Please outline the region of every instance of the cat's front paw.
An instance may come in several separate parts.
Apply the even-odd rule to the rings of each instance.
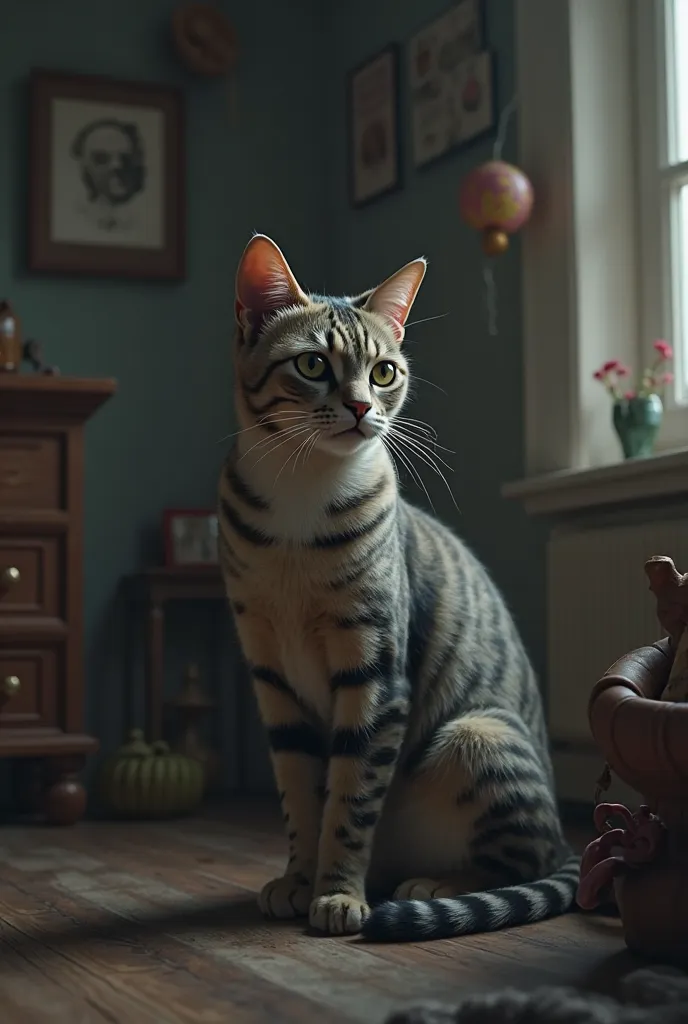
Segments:
[[[329,935],[356,934],[360,932],[363,924],[370,912],[369,906],[363,901],[346,893],[315,897],[311,902],[309,913],[309,923],[314,928]]]
[[[268,882],[261,891],[258,900],[260,910],[265,917],[284,920],[307,916],[312,897],[313,886],[304,876],[297,874],[288,874]]]

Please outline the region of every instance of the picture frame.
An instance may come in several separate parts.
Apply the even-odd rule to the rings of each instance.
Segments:
[[[186,271],[184,105],[181,91],[164,85],[36,69],[31,73],[29,87],[29,130],[28,267],[31,272],[178,281],[184,279]]]
[[[411,38],[408,51],[409,69],[409,96],[413,163],[416,168],[425,167],[445,155],[465,147],[494,130],[496,119],[494,59],[492,53],[484,48],[484,13],[482,0],[463,0],[429,23]]]
[[[349,187],[351,204],[358,209],[402,187],[399,87],[400,50],[397,44],[391,44],[360,64],[349,72],[347,87],[347,112],[349,151]]]
[[[219,528],[217,512],[214,508],[176,508],[163,510],[163,532],[165,563],[167,567],[211,567],[219,564],[218,549],[218,532]]]

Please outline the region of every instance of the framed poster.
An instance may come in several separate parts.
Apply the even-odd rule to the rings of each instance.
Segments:
[[[350,185],[351,201],[354,206],[361,206],[400,187],[401,175],[398,86],[399,54],[397,45],[391,45],[350,72],[348,87]]]
[[[410,41],[409,54],[411,129],[414,166],[421,167],[492,130],[495,123],[495,111],[492,54],[483,50],[483,16],[481,0],[464,0],[421,30]]]
[[[185,199],[183,102],[180,93],[165,86],[35,70],[30,81],[30,152],[28,264],[31,271],[178,280],[185,276]]]

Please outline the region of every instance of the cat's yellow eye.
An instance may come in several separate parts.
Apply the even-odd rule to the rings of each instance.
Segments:
[[[383,361],[378,363],[373,367],[370,377],[372,383],[379,387],[386,387],[391,385],[395,380],[397,371],[395,365],[388,361]]]
[[[321,379],[326,375],[328,368],[327,360],[323,357],[315,353],[303,353],[296,358],[295,363],[296,368],[301,375],[310,380],[317,380]]]

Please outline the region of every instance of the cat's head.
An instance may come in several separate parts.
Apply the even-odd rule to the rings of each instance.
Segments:
[[[380,441],[405,400],[409,383],[409,367],[401,349],[406,322],[426,269],[425,259],[414,260],[377,287],[357,297],[336,299],[306,294],[299,285],[278,246],[264,235],[253,236],[240,259],[236,280],[236,315],[238,326],[235,356],[235,394],[239,420],[243,428],[262,423],[264,429],[303,441],[311,439],[313,446],[343,456]]]

